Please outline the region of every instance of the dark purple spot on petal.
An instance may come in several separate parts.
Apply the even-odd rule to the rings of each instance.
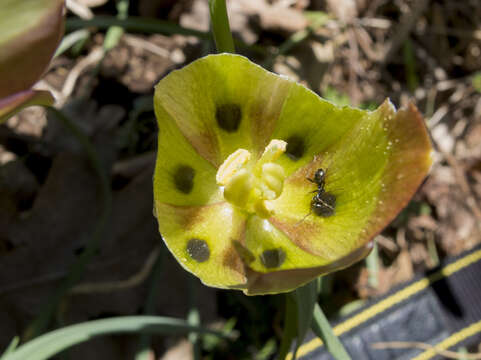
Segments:
[[[286,256],[285,252],[281,249],[272,249],[270,250],[266,250],[260,255],[260,259],[263,265],[267,268],[276,268],[282,265],[282,264],[285,260]]]
[[[304,141],[301,137],[297,136],[291,136],[286,140],[287,144],[286,151],[286,155],[292,160],[296,161],[298,160],[304,155],[305,151],[305,146]]]
[[[175,187],[180,191],[186,194],[188,194],[192,191],[193,187],[193,182],[195,174],[195,170],[191,167],[186,165],[180,165],[175,171],[173,176]]]
[[[215,115],[217,123],[219,127],[227,132],[233,132],[237,131],[240,125],[241,120],[242,116],[242,112],[240,106],[236,104],[225,104],[217,106]]]
[[[210,256],[210,251],[207,242],[203,240],[194,238],[188,241],[187,246],[187,252],[191,258],[197,261],[198,262],[204,262],[208,260]]]

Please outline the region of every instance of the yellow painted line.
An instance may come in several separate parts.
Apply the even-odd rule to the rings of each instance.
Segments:
[[[478,250],[444,267],[437,272],[410,285],[368,308],[356,315],[348,319],[334,327],[333,332],[337,337],[356,327],[394,305],[425,289],[431,284],[443,278],[451,275],[477,261],[481,259],[481,250]],[[323,345],[322,341],[317,337],[299,347],[297,355],[299,357],[306,355]],[[292,360],[292,352],[286,356],[286,360]]]
[[[416,357],[411,360],[428,360],[437,355],[439,351],[446,350],[455,345],[461,342],[467,338],[481,332],[481,320],[480,320],[450,336],[434,346],[434,348],[425,351]]]

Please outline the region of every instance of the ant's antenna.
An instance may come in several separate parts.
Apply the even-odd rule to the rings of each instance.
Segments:
[[[299,225],[303,222],[304,222],[304,221],[308,216],[312,214],[312,210],[299,221],[295,224],[293,225],[297,227]]]

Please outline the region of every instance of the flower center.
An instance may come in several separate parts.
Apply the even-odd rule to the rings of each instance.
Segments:
[[[239,149],[227,157],[227,158],[218,170],[216,177],[217,184],[224,187],[224,198],[232,204],[245,210],[250,213],[254,213],[263,218],[268,218],[274,214],[267,201],[276,199],[281,195],[284,181],[286,176],[283,168],[274,162],[286,151],[287,142],[274,139],[269,143],[261,157],[255,162],[251,162],[251,153],[244,149]]]

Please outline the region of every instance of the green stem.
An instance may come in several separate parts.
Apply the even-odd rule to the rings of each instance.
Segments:
[[[124,29],[118,25],[109,27],[105,36],[104,43],[104,47],[105,51],[109,51],[118,45],[119,42],[124,33]],[[129,2],[128,0],[117,0],[117,18],[120,20],[126,20],[128,16]]]
[[[76,124],[61,112],[53,107],[48,107],[48,111],[66,127],[76,138],[83,147],[92,166],[99,179],[101,187],[102,208],[102,212],[90,240],[87,244],[84,251],[72,266],[67,276],[63,281],[60,286],[48,300],[41,310],[39,315],[28,328],[24,336],[24,340],[28,340],[37,336],[44,332],[48,327],[52,319],[54,314],[63,298],[68,292],[81,278],[85,268],[96,252],[100,241],[104,236],[111,213],[112,199],[110,184],[106,173],[102,165],[94,147],[90,142],[87,136],[78,128]]]
[[[209,0],[209,4],[211,20],[212,30],[218,52],[220,53],[224,52],[231,53],[235,53],[234,43],[230,29],[225,0]]]
[[[200,314],[197,305],[196,283],[197,279],[191,276],[188,281],[189,295],[189,311],[187,317],[187,322],[192,326],[200,326]],[[188,336],[189,341],[192,343],[193,349],[193,359],[197,360],[201,359],[201,351],[199,338],[198,334],[194,333],[190,333]]]
[[[378,278],[379,268],[379,259],[378,248],[376,243],[374,243],[372,252],[370,253],[366,259],[366,263],[368,271],[368,283],[372,288],[377,289],[377,288],[379,284]]]
[[[322,340],[324,344],[327,349],[336,360],[350,360],[351,358],[349,354],[348,354],[339,338],[335,335],[331,327],[329,322],[318,304],[315,304],[312,322],[311,326],[314,333]]]

